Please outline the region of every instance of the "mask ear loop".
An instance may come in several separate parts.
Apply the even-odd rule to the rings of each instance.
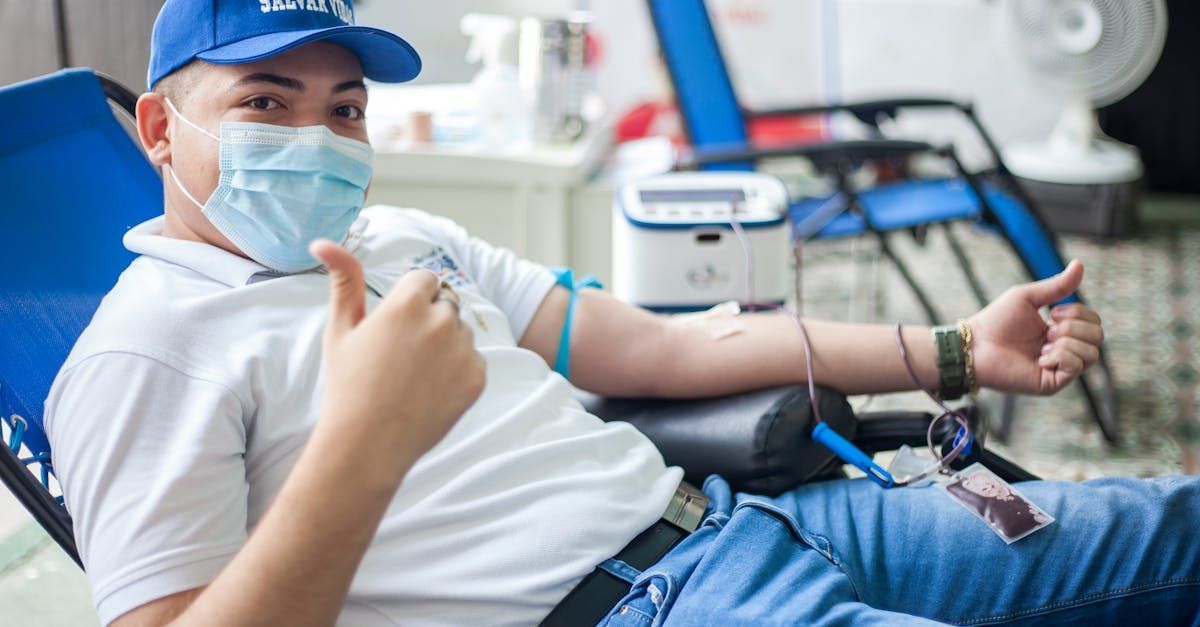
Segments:
[[[164,97],[165,102],[172,113],[187,125],[214,140],[220,142],[220,137],[199,126],[181,114],[169,97]]]
[[[204,135],[216,141],[220,142],[220,138],[191,121],[180,112],[169,97],[164,97],[167,106],[176,117],[187,125]],[[163,168],[170,176],[178,188],[187,199],[203,211],[205,204],[198,201],[185,187],[169,163],[164,163]]]
[[[182,194],[192,203],[202,210],[204,209],[205,205],[197,200],[186,188],[182,183],[169,163],[164,163],[162,167],[168,174]]]

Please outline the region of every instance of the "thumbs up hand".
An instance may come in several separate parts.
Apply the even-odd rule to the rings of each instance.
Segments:
[[[486,381],[483,357],[474,348],[470,328],[460,321],[457,303],[440,297],[440,281],[434,273],[418,269],[401,276],[384,299],[369,315],[365,311],[365,286],[362,266],[348,251],[328,240],[319,240],[310,245],[310,252],[327,267],[331,286],[330,311],[323,340],[323,359],[326,380],[322,419],[336,420],[344,428],[367,428],[386,451],[419,456],[436,444],[481,394]]]
[[[1074,259],[1062,273],[1041,281],[1013,287],[968,320],[974,335],[976,375],[980,386],[1011,392],[1048,395],[1058,392],[1099,359],[1099,348],[1104,336],[1099,315],[1093,310],[1079,303],[1055,306],[1051,311],[1049,320],[1044,319],[1039,308],[1053,305],[1075,292],[1082,282],[1084,271],[1082,263]]]

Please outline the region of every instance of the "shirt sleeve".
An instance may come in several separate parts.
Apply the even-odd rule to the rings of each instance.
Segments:
[[[75,537],[93,592],[93,598],[103,624],[152,600],[210,583],[246,540],[248,486],[245,475],[246,430],[242,403],[227,386],[190,374],[152,358],[130,353],[101,353],[74,364],[59,375],[47,400],[47,424],[55,470],[73,520]]]
[[[545,266],[522,258],[509,249],[495,246],[479,238],[470,236],[464,228],[449,219],[423,214],[431,226],[450,248],[452,253],[464,266],[463,270],[478,286],[484,296],[502,310],[508,319],[513,337],[520,341],[542,302],[555,284],[555,277]]]

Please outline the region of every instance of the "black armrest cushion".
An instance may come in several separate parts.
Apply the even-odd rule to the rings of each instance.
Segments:
[[[631,423],[656,444],[668,464],[682,466],[689,482],[699,486],[709,474],[720,474],[737,490],[769,495],[778,494],[800,484],[828,474],[840,466],[840,460],[809,437],[814,423],[807,388],[803,386],[786,386],[741,394],[698,400],[618,399],[585,395],[582,399],[587,410],[607,421],[619,420]],[[817,387],[822,416],[833,428],[847,438],[854,438],[856,426],[855,416],[844,395],[832,389]]]
[[[630,399],[604,398],[582,392],[577,393],[587,410],[606,421],[628,421],[656,444],[668,464],[683,467],[687,481],[699,486],[711,473],[723,476],[735,490],[767,495],[776,495],[803,483],[841,476],[842,461],[810,438],[814,424],[807,387],[798,385],[766,389],[748,393],[698,400]],[[934,417],[929,412],[888,410],[855,415],[844,395],[834,389],[816,386],[822,416],[831,427],[870,455],[906,444],[916,448],[925,448],[927,428]],[[959,407],[976,436],[977,447],[951,465],[959,469],[979,461],[1010,483],[1038,479],[1018,465],[984,448],[987,431],[986,416],[973,405]],[[957,425],[953,420],[941,420],[935,427],[933,438],[945,454],[951,450]]]

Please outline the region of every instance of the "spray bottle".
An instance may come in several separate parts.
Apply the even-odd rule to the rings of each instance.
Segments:
[[[504,16],[472,13],[464,16],[460,24],[461,31],[472,39],[466,58],[468,62],[483,64],[471,83],[478,105],[478,120],[484,142],[491,148],[514,149],[528,142],[531,136],[531,120],[520,88],[517,67],[505,59],[504,50],[515,35],[517,23],[515,19]]]

